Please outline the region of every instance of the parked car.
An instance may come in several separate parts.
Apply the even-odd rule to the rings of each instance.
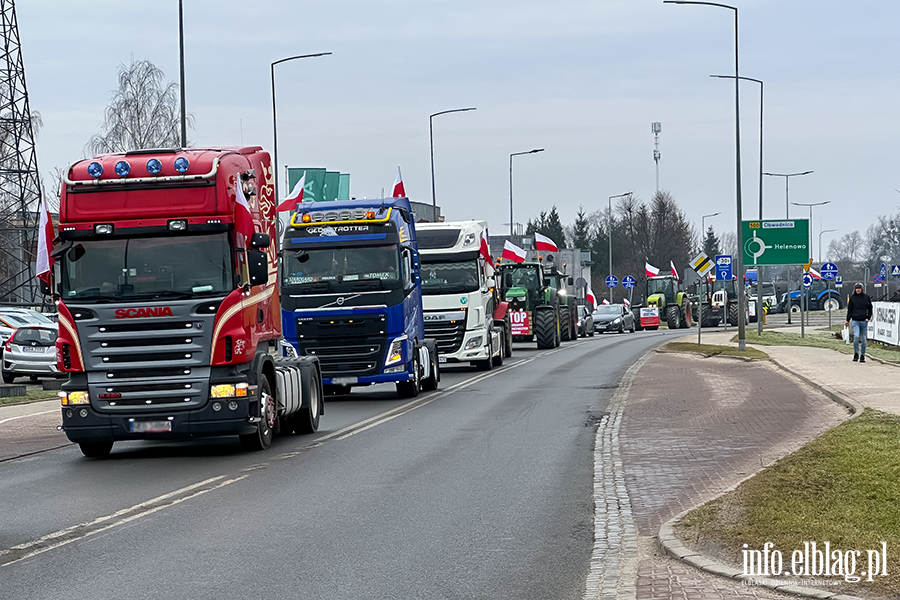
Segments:
[[[53,327],[33,325],[26,325],[18,328],[4,346],[2,361],[2,380],[6,383],[12,383],[17,376],[30,376],[34,378],[41,375],[50,376],[58,375],[55,344],[57,336],[57,329]]]
[[[635,331],[634,314],[623,304],[608,304],[598,306],[596,310],[593,312],[594,330],[601,333],[606,332],[615,332],[622,333],[627,330],[633,333]]]
[[[595,332],[594,331],[593,317],[588,305],[578,305],[578,314],[577,329],[579,337],[593,336]]]
[[[34,324],[50,326],[52,327],[57,325],[56,321],[52,320],[46,315],[32,309],[15,308],[5,307],[0,307],[0,318],[7,316],[21,320]]]

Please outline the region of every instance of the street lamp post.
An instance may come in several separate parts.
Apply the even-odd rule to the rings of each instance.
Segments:
[[[732,10],[734,14],[734,33],[735,89],[736,173],[736,232],[739,251],[743,246],[742,241],[742,203],[741,170],[740,120],[739,97],[740,84],[739,67],[738,20],[738,7],[712,2],[705,2],[690,0],[663,0],[667,3],[712,6]],[[741,292],[738,296],[738,311],[739,315],[738,342],[740,351],[746,351],[745,324],[743,316],[745,312],[745,296]],[[735,256],[738,275],[743,280],[743,256],[741,250]]]
[[[812,243],[813,237],[813,231],[812,208],[830,203],[830,201],[822,201],[824,202],[812,203],[798,203],[792,202],[791,204],[798,206],[805,206],[809,208],[809,220],[808,224],[809,230],[809,256],[810,264],[813,260],[813,247]],[[804,292],[802,284],[800,290],[801,312],[801,337],[804,336],[803,326],[804,322],[803,311],[803,307],[805,302],[807,315],[806,316],[807,323],[809,318],[809,294]]]
[[[513,215],[513,157],[515,156],[543,152],[544,148],[531,149],[533,150],[514,153],[510,154],[510,165],[509,169],[510,175],[510,237],[512,238],[514,234],[513,233],[514,222]]]
[[[703,305],[703,300],[701,297],[700,302],[699,312],[698,335],[698,345],[702,344],[701,343],[701,333],[703,321],[702,315]],[[709,215],[703,215],[701,219],[701,235],[705,235],[705,219],[713,217],[722,214],[719,212],[708,214]],[[708,283],[706,283],[706,290],[708,294]],[[698,280],[698,287],[700,283]],[[699,292],[697,296],[700,296]]]
[[[782,174],[784,173],[773,173],[765,172],[762,174],[768,176],[781,177],[785,177],[785,191],[786,213],[786,219],[789,219],[789,187],[788,183],[790,177],[796,176],[800,176],[810,174],[815,171],[810,170],[802,172]]]
[[[452,109],[434,113],[429,116],[430,155],[431,159],[431,178],[432,188],[433,210],[433,214],[436,220],[436,205],[435,186],[434,163],[433,140],[433,118],[439,115],[457,112],[463,112],[476,110],[475,106],[466,108]]]
[[[186,110],[185,87],[184,50],[183,13],[183,0],[179,0],[179,43],[180,81],[180,106],[181,116],[180,120],[181,134],[181,144],[182,148],[187,147],[186,128]]]
[[[609,249],[609,275],[612,275],[612,234],[611,219],[612,215],[611,208],[611,200],[614,198],[626,197],[632,194],[632,192],[626,192],[626,193],[610,196],[608,200],[608,227]],[[609,287],[610,303],[613,301],[613,288]]]
[[[826,229],[819,232],[819,259],[820,265],[822,262],[822,235],[825,233],[833,232],[838,231],[835,229]]]
[[[331,52],[320,53],[301,55],[284,58],[270,63],[270,69],[272,100],[273,132],[273,153],[274,185],[275,199],[276,205],[280,200],[278,193],[278,159],[276,103],[275,84],[274,69],[275,65],[293,60],[331,55]]]

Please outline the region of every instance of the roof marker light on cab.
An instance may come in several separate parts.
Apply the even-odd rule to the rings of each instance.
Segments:
[[[96,179],[100,177],[103,173],[103,169],[102,165],[98,162],[93,162],[89,164],[87,169],[90,176]]]
[[[147,161],[146,167],[147,171],[152,175],[157,175],[161,171],[162,165],[160,161],[155,158],[153,158]]]
[[[121,160],[116,163],[114,169],[117,175],[121,177],[125,177],[129,174],[130,170],[130,165],[127,161]]]
[[[189,169],[190,165],[189,160],[184,157],[178,157],[174,162],[174,167],[176,171],[183,174]]]

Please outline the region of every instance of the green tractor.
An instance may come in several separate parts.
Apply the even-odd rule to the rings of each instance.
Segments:
[[[544,269],[541,263],[527,262],[523,263],[506,263],[499,266],[501,297],[508,302],[514,342],[530,342],[536,339],[538,348],[542,349],[558,347],[563,337],[563,331],[567,331],[568,339],[576,339],[577,334],[569,316],[575,314],[574,309],[569,310],[568,294],[561,294],[557,287],[559,278],[554,269]]]
[[[578,336],[577,324],[578,318],[577,300],[575,294],[573,283],[573,278],[558,270],[551,264],[544,264],[544,275],[552,281],[551,286],[557,290],[560,318],[560,333],[562,341],[570,341],[577,340]]]
[[[660,320],[665,319],[669,329],[682,329],[691,327],[693,317],[690,300],[687,293],[679,289],[679,282],[671,275],[649,277],[646,282],[646,306],[656,306],[659,312]]]

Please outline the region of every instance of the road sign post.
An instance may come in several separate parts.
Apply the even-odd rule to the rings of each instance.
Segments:
[[[829,262],[822,265],[821,270],[822,278],[828,282],[828,298],[831,299],[831,282],[837,278],[838,268],[834,263]],[[829,310],[829,330],[832,325],[832,312],[834,311]]]
[[[618,283],[618,279],[613,275],[609,275],[605,281],[610,291],[610,304],[613,300],[613,291],[612,293],[613,288],[617,287]]]
[[[801,338],[805,337],[804,311],[806,315],[805,317],[807,321],[809,317],[809,292],[813,278],[808,272],[803,275],[802,282],[801,299]]]

